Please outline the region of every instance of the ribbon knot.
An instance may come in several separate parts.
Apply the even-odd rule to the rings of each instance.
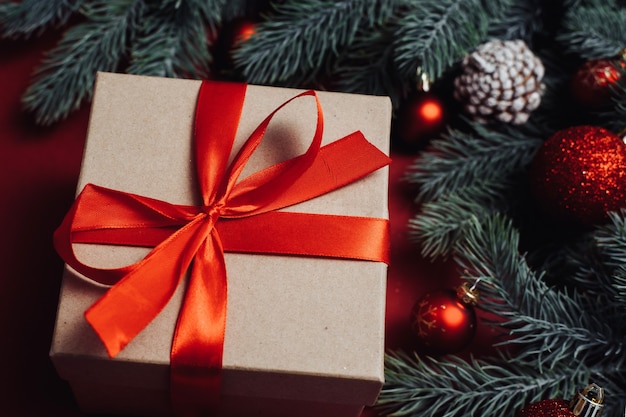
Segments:
[[[271,113],[250,136],[229,166],[227,164],[238,126],[246,90],[246,84],[204,82],[201,86],[197,104],[194,136],[197,172],[203,203],[200,207],[183,206],[87,184],[55,233],[55,247],[64,260],[77,271],[97,282],[113,286],[85,312],[85,317],[101,339],[110,356],[115,356],[164,308],[185,276],[189,279],[171,347],[171,395],[176,414],[180,416],[195,416],[213,409],[219,398],[227,302],[227,284],[224,251],[332,257],[388,262],[388,221],[384,219],[275,211],[321,195],[350,183],[390,163],[389,158],[368,142],[359,131],[321,147],[323,117],[320,103],[314,91],[306,91],[284,103]],[[304,154],[267,168],[238,182],[238,178],[247,162],[260,143],[274,114],[293,100],[305,96],[313,96],[317,105],[317,125],[310,146]],[[86,265],[77,259],[72,244],[85,243],[148,246],[155,248],[138,263],[115,269],[100,269]]]
[[[215,224],[222,215],[224,206],[224,203],[214,204],[202,207],[202,211],[207,217],[207,221],[213,224]]]

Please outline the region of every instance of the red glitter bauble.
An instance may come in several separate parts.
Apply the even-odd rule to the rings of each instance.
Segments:
[[[426,348],[435,350],[440,353],[454,353],[466,347],[474,336],[476,328],[476,315],[472,303],[464,302],[458,291],[449,289],[428,293],[415,303],[411,316],[411,326],[420,343]]]
[[[415,146],[441,132],[445,126],[446,118],[444,106],[442,102],[436,95],[429,92],[421,92],[410,97],[402,103],[398,113],[395,128],[395,135],[407,145]]]
[[[547,399],[532,404],[517,413],[515,417],[575,417],[569,406],[569,402],[563,399]]]
[[[538,204],[547,213],[557,218],[588,226],[599,223],[606,220],[608,211],[616,211],[626,206],[626,145],[620,137],[603,128],[591,126],[577,126],[558,131],[541,146],[535,156],[530,169],[530,182],[532,192]]]
[[[623,66],[624,62],[610,59],[600,59],[589,61],[582,65],[573,76],[571,80],[571,91],[574,98],[579,104],[592,109],[600,109],[611,105],[611,88],[615,86],[621,76],[619,66]]]

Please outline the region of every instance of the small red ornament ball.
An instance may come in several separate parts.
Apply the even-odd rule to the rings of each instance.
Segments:
[[[446,120],[445,108],[442,102],[436,95],[429,92],[422,92],[411,96],[402,103],[398,111],[395,129],[395,135],[404,143],[408,145],[418,145],[423,141],[432,137],[443,130],[445,126]]]
[[[576,71],[571,80],[571,92],[573,97],[580,105],[592,109],[601,109],[607,107],[611,104],[611,88],[616,85],[621,76],[619,66],[623,66],[623,62],[610,59],[600,59],[586,62]]]
[[[414,333],[421,344],[425,347],[440,353],[455,353],[467,346],[475,334],[477,320],[473,305],[462,300],[456,291],[450,289],[428,293],[417,301],[413,308],[411,315],[411,325]]]
[[[547,399],[532,404],[516,413],[516,417],[575,417],[569,407],[569,402],[563,399]]]
[[[243,42],[247,41],[256,34],[257,26],[257,22],[244,18],[239,18],[224,24],[219,33],[218,38],[216,54],[216,58],[218,61],[218,66],[231,67],[233,64],[233,50]]]
[[[604,128],[591,126],[577,126],[558,131],[540,147],[533,160],[530,170],[530,182],[531,190],[538,205],[549,215],[558,219],[563,219],[576,224],[590,226],[606,220],[608,211],[617,211],[626,205],[626,145],[621,138]]]

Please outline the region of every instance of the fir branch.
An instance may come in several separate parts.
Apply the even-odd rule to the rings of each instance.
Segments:
[[[409,220],[409,239],[420,244],[422,256],[433,260],[438,257],[448,257],[453,251],[458,242],[464,238],[468,226],[475,222],[504,209],[506,203],[500,189],[503,183],[491,181],[460,189],[423,204],[415,217]]]
[[[442,195],[453,193],[459,189],[480,183],[499,182],[506,183],[512,175],[522,170],[529,164],[542,141],[521,129],[504,128],[503,132],[491,131],[478,123],[472,123],[475,134],[451,129],[442,139],[433,140],[429,149],[421,154],[409,169],[407,180],[420,186],[417,201],[426,201],[435,199]]]
[[[590,298],[599,300],[603,298],[614,299],[615,293],[611,285],[613,280],[610,273],[598,248],[592,237],[588,234],[584,234],[580,238],[564,242],[560,240],[555,244],[544,245],[536,249],[528,257],[535,258],[531,263],[538,265],[538,269],[544,271],[546,282],[551,283],[558,287],[572,286],[580,292],[586,293]],[[541,257],[545,259],[537,259]]]
[[[468,361],[454,356],[437,359],[429,357],[410,356],[402,352],[393,352],[386,355],[385,374],[385,383],[377,404],[378,409],[392,416],[473,416],[477,415],[494,416],[511,416],[531,402],[546,398],[570,398],[582,387],[589,383],[589,373],[587,369],[573,364],[561,364],[558,368],[541,374],[535,369],[518,365],[514,357],[485,360],[472,359]]]
[[[617,213],[610,213],[610,222],[606,225],[599,227],[595,235],[596,241],[599,248],[602,253],[606,258],[606,264],[613,269],[613,279],[612,286],[616,292],[615,298],[623,314],[626,309],[626,208]]]
[[[361,30],[357,34],[349,49],[339,56],[332,70],[337,80],[335,87],[341,91],[364,94],[383,95],[389,96],[396,106],[400,99],[399,93],[402,89],[395,71],[393,60],[392,34],[385,28],[374,30],[369,29]]]
[[[291,0],[274,6],[274,13],[265,21],[258,25],[256,35],[246,42],[242,42],[234,53],[235,66],[241,70],[247,82],[266,84],[293,84],[295,80],[313,77],[324,65],[324,61],[329,57],[337,57],[343,49],[352,42],[360,26],[373,25],[386,20],[393,11],[393,0],[354,0],[338,2],[330,0],[315,0],[299,1]]]
[[[419,0],[411,3],[405,14],[398,23],[395,35],[395,60],[400,76],[407,80],[415,80],[418,67],[433,81],[439,78],[465,55],[486,39],[490,16],[486,12],[484,5],[478,0],[453,0],[429,1]]]
[[[617,341],[621,342],[624,333],[613,323],[606,323],[604,311],[597,313],[597,305],[591,311],[585,309],[585,303],[578,294],[552,290],[533,272],[519,251],[519,233],[505,217],[495,215],[480,223],[476,222],[467,229],[465,239],[459,243],[454,259],[465,272],[467,279],[471,282],[479,282],[482,309],[498,317],[487,321],[509,331],[509,337],[503,344],[517,344],[522,348],[518,355],[518,361],[524,359],[536,364],[540,370],[554,368],[560,363],[574,359],[591,367],[611,360],[616,368],[624,360],[615,348]]]
[[[85,0],[23,0],[20,2],[8,2],[0,4],[0,38],[28,38],[34,35],[40,35],[45,30],[51,28],[57,28],[63,26],[73,14],[77,12]]]
[[[53,123],[67,116],[70,112],[76,110],[85,100],[90,100],[97,71],[115,71],[121,61],[126,55],[126,47],[134,35],[134,29],[141,16],[144,5],[142,0],[93,0],[81,10],[88,20],[68,30],[57,47],[47,53],[43,63],[36,69],[34,81],[27,90],[22,98],[22,102],[25,109],[34,113],[37,123],[45,125]]]
[[[489,36],[505,40],[512,40],[521,39],[525,41],[528,46],[532,48],[534,36],[544,29],[544,23],[542,19],[545,14],[545,2],[538,0],[514,0],[501,17],[494,18],[489,30]]]
[[[208,78],[210,65],[212,58],[208,46],[207,28],[216,27],[219,22],[220,1],[215,2],[214,7],[209,7],[207,2],[199,0],[187,0],[183,1],[170,0],[159,3],[154,3],[144,15],[131,50],[131,61],[127,73],[156,76],[203,79]]]
[[[626,34],[624,30],[624,21],[626,21],[626,10],[619,8],[611,1],[596,4],[592,7],[575,7],[568,10],[563,19],[561,31],[554,38],[562,44],[566,52],[587,59],[595,59],[616,57],[626,43]]]

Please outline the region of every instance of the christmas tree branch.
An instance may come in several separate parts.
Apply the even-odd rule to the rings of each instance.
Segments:
[[[452,130],[440,140],[433,140],[429,149],[421,154],[409,170],[407,181],[420,185],[420,190],[417,199],[422,202],[435,199],[442,195],[449,194],[478,182],[501,181],[506,182],[515,173],[520,171],[528,165],[542,140],[527,134],[521,130],[506,129],[502,132],[490,131],[478,123],[471,123],[474,133],[469,133],[458,130]]]
[[[537,364],[539,370],[553,368],[563,361],[574,359],[591,367],[607,361],[616,361],[621,353],[614,350],[617,336],[603,314],[596,316],[598,311],[585,309],[586,303],[574,291],[570,294],[549,288],[543,280],[532,271],[519,251],[519,234],[508,219],[496,214],[480,223],[475,221],[472,227],[466,229],[466,238],[458,244],[455,258],[470,282],[478,282],[482,294],[480,308],[498,317],[487,321],[504,329],[509,329],[509,338],[502,344],[516,344],[522,347],[517,357]]]
[[[40,35],[44,30],[55,27],[59,27],[65,24],[71,16],[79,10],[84,0],[49,0],[45,1],[37,0],[23,0],[19,2],[14,2],[8,1],[0,4],[0,38],[28,38],[34,35]]]
[[[408,80],[415,80],[418,67],[432,80],[437,80],[444,72],[455,64],[466,54],[485,40],[490,20],[490,16],[481,1],[456,0],[428,1],[421,0],[410,2],[407,6],[406,12],[399,22],[394,35],[395,60],[400,76]],[[496,8],[502,2],[491,2]]]
[[[626,34],[623,29],[626,18],[626,10],[616,5],[614,1],[597,2],[591,6],[572,7],[567,10],[562,23],[562,28],[555,39],[562,43],[566,52],[587,59],[594,59],[616,57],[626,43]]]
[[[589,373],[585,368],[564,364],[542,373],[522,365],[517,365],[514,357],[505,357],[489,360],[472,359],[468,361],[455,356],[451,356],[440,359],[429,357],[410,356],[402,352],[392,352],[387,355],[385,370],[386,381],[378,402],[378,408],[392,416],[458,416],[467,415],[510,416],[530,402],[545,398],[555,398],[570,397],[589,381]]]
[[[349,48],[343,53],[339,55],[331,71],[337,80],[334,85],[338,90],[347,92],[390,96],[395,106],[399,104],[402,87],[398,79],[393,61],[393,49],[392,42],[393,36],[389,27],[382,27],[375,30],[368,28],[359,30]]]
[[[128,73],[158,76],[202,79],[209,77],[209,68],[212,58],[209,49],[207,29],[214,28],[219,24],[221,1],[216,1],[211,8],[208,2],[196,0],[170,0],[153,4],[144,15],[131,50],[131,63],[127,70]]]
[[[453,251],[458,242],[463,238],[466,228],[475,221],[480,221],[485,217],[505,209],[507,203],[503,197],[502,182],[498,181],[484,181],[477,185],[465,187],[425,203],[420,208],[419,214],[409,220],[409,239],[420,243],[422,256],[433,259],[440,257],[448,257]]]
[[[339,2],[326,0],[315,0],[299,1],[291,0],[274,5],[274,12],[270,18],[258,25],[256,35],[246,42],[242,42],[234,54],[235,64],[242,72],[248,82],[267,84],[289,84],[298,83],[305,79],[312,79],[318,71],[324,68],[324,61],[329,57],[337,57],[352,41],[361,26],[372,26],[388,19],[394,11],[394,2],[390,0],[355,0]]]
[[[489,28],[489,35],[504,40],[511,40],[522,39],[531,47],[534,35],[544,29],[543,15],[545,12],[545,2],[541,0],[514,0],[504,11],[502,16],[494,18],[492,23]]]
[[[80,106],[83,101],[90,99],[97,71],[115,71],[121,60],[126,57],[126,48],[130,39],[134,38],[134,30],[143,12],[144,4],[142,0],[94,0],[82,9],[87,21],[69,29],[56,48],[46,54],[46,58],[36,71],[34,81],[24,94],[22,101],[25,109],[34,113],[37,123],[46,125],[58,121]]]
[[[626,208],[618,213],[610,213],[610,223],[598,228],[595,236],[597,244],[601,252],[606,257],[606,264],[613,269],[613,279],[612,286],[616,292],[615,299],[622,312],[626,312]]]

